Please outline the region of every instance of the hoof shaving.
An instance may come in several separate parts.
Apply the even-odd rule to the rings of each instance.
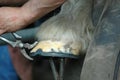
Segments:
[[[55,52],[68,53],[75,55],[78,55],[79,51],[79,49],[75,49],[71,47],[65,48],[65,46],[66,44],[62,42],[57,41],[53,41],[47,40],[49,41],[40,41],[31,51],[31,52],[35,52],[39,49],[40,49],[44,52]]]

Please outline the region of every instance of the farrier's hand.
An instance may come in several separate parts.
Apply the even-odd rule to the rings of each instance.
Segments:
[[[65,1],[67,0],[56,0],[58,1],[54,0],[28,0],[28,2],[27,2],[21,7],[0,7],[0,35],[6,32],[10,32],[18,30],[27,26],[27,25],[32,23],[43,16],[49,12],[53,10],[59,6]]]
[[[0,7],[0,34],[7,32],[10,32],[15,31],[19,29],[23,28],[27,25],[26,16],[25,18],[25,13],[22,13],[24,12],[20,9],[22,8],[16,7]]]

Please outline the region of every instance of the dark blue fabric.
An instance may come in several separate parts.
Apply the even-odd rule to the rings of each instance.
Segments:
[[[9,53],[7,46],[0,46],[0,80],[18,80],[18,77],[16,73],[12,64],[12,63]]]

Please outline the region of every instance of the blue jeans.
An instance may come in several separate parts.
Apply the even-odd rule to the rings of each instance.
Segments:
[[[12,64],[12,63],[9,53],[7,46],[0,46],[0,80],[19,80],[19,79]]]

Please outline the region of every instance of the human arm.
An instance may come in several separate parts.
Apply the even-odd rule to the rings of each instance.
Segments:
[[[65,0],[30,0],[21,7],[0,7],[0,34],[7,32],[10,32],[18,30],[23,28],[35,21],[43,16],[49,12],[53,10],[62,4]]]
[[[64,1],[65,3],[65,0],[40,0],[34,1],[36,0],[32,0],[28,2],[22,6],[22,11],[25,12],[23,11],[27,12],[25,16],[27,20],[26,21],[28,20],[29,23],[33,22],[38,19],[42,17],[49,12],[55,9],[60,6]]]

